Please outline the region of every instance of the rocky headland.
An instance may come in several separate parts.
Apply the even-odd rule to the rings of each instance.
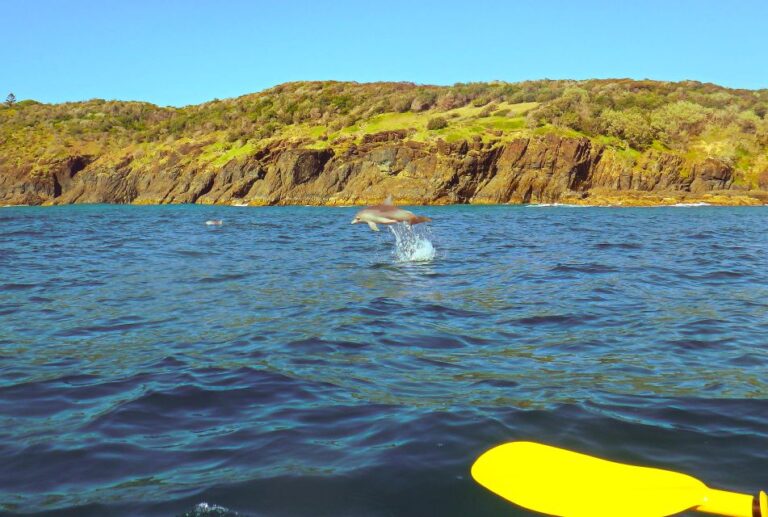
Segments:
[[[307,114],[308,121],[292,119],[270,135],[258,134],[258,124],[234,135],[224,127],[185,127],[180,132],[116,131],[94,113],[110,113],[103,101],[81,109],[78,116],[84,120],[100,119],[102,132],[82,130],[71,135],[71,117],[57,127],[39,105],[6,107],[0,114],[5,128],[0,157],[0,204],[132,203],[137,204],[189,203],[267,205],[344,205],[376,203],[391,193],[398,204],[432,204],[567,203],[605,205],[648,205],[705,202],[710,204],[753,205],[768,203],[768,165],[761,142],[762,121],[748,131],[754,141],[749,161],[711,145],[711,135],[705,136],[711,152],[697,152],[699,143],[689,131],[685,148],[677,148],[652,140],[636,149],[618,137],[592,134],[548,122],[537,126],[535,115],[542,103],[515,103],[503,98],[480,103],[467,98],[440,107],[440,94],[435,95],[430,106],[414,106],[418,99],[411,100],[407,110],[391,115],[384,111],[336,122],[329,112]],[[22,130],[49,144],[25,143],[7,129],[25,107],[38,112],[35,124]],[[177,116],[170,107],[158,114],[143,105],[139,123],[154,116],[160,125]],[[445,127],[427,129],[436,114],[445,114]],[[249,113],[235,102],[233,109]],[[32,148],[12,149],[13,144]]]

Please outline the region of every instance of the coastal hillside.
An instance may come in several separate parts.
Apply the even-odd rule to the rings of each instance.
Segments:
[[[0,204],[130,203],[141,204],[180,203],[347,205],[380,201],[390,192],[397,202],[415,204],[556,202],[637,205],[703,201],[715,204],[763,204],[768,202],[768,90],[738,90],[690,81],[676,83],[619,79],[615,80],[498,82],[431,86],[402,83],[297,82],[280,85],[262,92],[180,108],[156,106],[148,103],[98,100],[51,105],[10,99],[0,107]]]

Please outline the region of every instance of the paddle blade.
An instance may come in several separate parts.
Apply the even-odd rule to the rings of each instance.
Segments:
[[[695,478],[679,473],[657,469],[625,465],[545,445],[529,442],[511,442],[494,448],[481,455],[472,467],[471,474],[476,481],[493,492],[523,507],[546,514],[567,517],[660,517],[674,514],[701,504],[708,491],[707,487]]]

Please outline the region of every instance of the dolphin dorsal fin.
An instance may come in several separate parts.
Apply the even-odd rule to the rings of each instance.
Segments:
[[[393,206],[392,196],[391,194],[387,196],[387,198],[383,201],[383,205],[389,206]]]

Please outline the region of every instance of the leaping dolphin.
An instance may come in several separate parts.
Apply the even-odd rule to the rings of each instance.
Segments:
[[[412,225],[432,221],[430,217],[418,216],[409,211],[403,209],[395,206],[392,202],[390,195],[382,204],[365,208],[359,211],[351,222],[351,225],[366,222],[373,231],[379,231],[377,224],[388,224],[405,223]]]

